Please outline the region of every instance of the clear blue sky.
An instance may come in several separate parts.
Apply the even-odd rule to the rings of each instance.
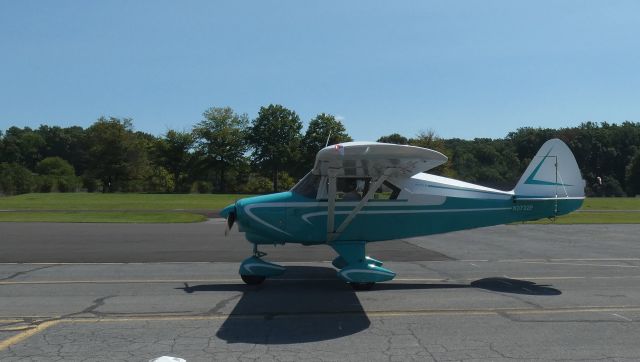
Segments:
[[[0,0],[0,129],[44,124],[88,126],[101,115],[133,118],[136,129],[159,135],[170,129],[189,129],[209,106],[229,106],[254,118],[260,106],[276,102],[296,111],[305,123],[322,111],[341,117],[349,133],[358,140],[372,140],[395,131],[410,137],[421,130],[434,129],[441,137],[501,137],[521,126],[563,127],[590,120],[616,122],[640,120],[640,1],[314,1],[18,1]]]

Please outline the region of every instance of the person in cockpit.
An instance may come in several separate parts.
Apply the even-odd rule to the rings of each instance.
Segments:
[[[361,200],[361,196],[359,192],[357,190],[357,181],[355,180],[350,180],[346,185],[346,191],[342,199],[342,200],[347,201],[359,201]]]

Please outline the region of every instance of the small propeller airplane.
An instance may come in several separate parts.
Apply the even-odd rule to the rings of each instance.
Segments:
[[[574,156],[566,144],[558,139],[552,139],[543,144],[512,191],[503,191],[448,178],[424,173],[448,161],[446,156],[434,150],[412,146],[370,142],[347,142],[326,147],[318,152],[313,169],[296,184],[290,191],[242,199],[222,210],[221,215],[227,219],[227,234],[236,221],[249,242],[253,244],[253,255],[241,262],[239,273],[246,284],[260,284],[268,277],[280,275],[285,271],[285,267],[263,260],[265,253],[258,250],[258,245],[296,243],[307,245],[327,244],[339,254],[332,263],[338,270],[337,275],[358,290],[370,289],[376,282],[390,281],[396,273],[384,267],[382,262],[366,255],[365,248],[367,243],[394,239],[414,237],[515,222],[551,218],[569,213],[579,208],[584,200],[584,182]]]

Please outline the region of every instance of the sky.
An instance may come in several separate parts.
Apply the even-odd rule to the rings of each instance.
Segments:
[[[333,114],[341,120],[355,140],[372,140],[396,132],[410,137],[428,129],[445,138],[503,137],[520,127],[570,127],[586,121],[640,121],[640,1],[288,1],[68,1],[0,0],[0,131],[13,126],[70,125],[88,126],[101,116],[131,117],[135,128],[158,136],[170,129],[189,130],[209,107],[228,106],[255,119],[260,107],[278,103],[297,112],[304,124],[321,112]]]

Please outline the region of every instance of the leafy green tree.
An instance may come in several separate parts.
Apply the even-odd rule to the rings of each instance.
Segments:
[[[74,168],[77,174],[83,174],[86,168],[88,156],[84,130],[82,127],[75,126],[71,127],[63,128],[56,126],[41,125],[35,132],[45,141],[40,148],[39,152],[42,158],[53,157],[60,157],[70,163]]]
[[[79,185],[79,179],[76,177],[74,168],[69,162],[59,157],[47,157],[38,163],[35,168],[36,173],[38,173],[38,188],[40,192],[50,192],[54,190],[61,192],[66,192],[75,191]]]
[[[87,142],[89,146],[88,152],[89,164],[87,171],[90,176],[101,181],[103,192],[126,191],[140,191],[143,180],[150,172],[145,141],[134,133],[131,119],[121,119],[113,117],[107,118],[102,117],[86,130]]]
[[[346,132],[344,125],[331,114],[321,113],[311,120],[302,140],[303,153],[302,158],[301,171],[305,172],[313,166],[317,152],[327,145],[331,145],[339,143],[352,141],[352,138]]]
[[[194,127],[193,132],[195,139],[195,145],[202,158],[204,165],[212,168],[216,170],[218,181],[218,190],[222,192],[226,192],[225,177],[225,172],[230,168],[236,167],[241,161],[248,147],[245,135],[248,124],[248,118],[246,114],[238,115],[229,107],[214,107],[206,110],[203,114],[204,119]]]
[[[36,165],[35,170],[38,174],[50,175],[59,176],[75,176],[75,171],[73,167],[70,163],[63,159],[59,157],[47,157],[41,161]]]
[[[451,152],[447,148],[443,139],[438,136],[433,130],[419,132],[415,137],[408,140],[409,145],[431,149],[439,152],[451,158]],[[455,176],[449,161],[429,171],[429,173],[451,177]]]
[[[0,164],[0,194],[11,195],[28,193],[32,191],[35,185],[33,173],[23,166],[16,163],[8,163],[4,162]]]
[[[175,189],[173,175],[162,166],[154,166],[151,170],[145,179],[144,184],[144,190],[147,192],[161,193],[170,192]]]
[[[276,193],[278,189],[278,172],[286,169],[288,165],[295,165],[299,160],[301,156],[300,149],[302,123],[295,112],[280,105],[272,105],[265,107],[261,107],[258,115],[249,128],[247,138],[252,149],[252,154],[253,162],[264,171],[270,172],[273,180],[273,189]]]
[[[626,178],[627,192],[629,196],[635,196],[640,194],[640,148],[635,154],[627,167],[626,172]]]
[[[165,168],[172,176],[174,192],[183,191],[188,191],[185,188],[189,179],[189,173],[192,167],[192,163],[194,159],[192,150],[193,150],[195,139],[193,134],[189,132],[182,132],[169,129],[163,137],[157,140],[155,147],[156,158],[155,162]]]
[[[445,142],[448,149],[452,150],[451,162],[451,166],[459,179],[466,181],[480,184],[486,186],[501,189],[512,189],[521,175],[519,168],[520,163],[511,144],[504,140],[480,139],[468,140],[452,139]]]
[[[378,142],[395,144],[406,145],[408,144],[409,140],[405,137],[397,133],[394,133],[389,135],[380,137],[377,141]]]
[[[11,127],[6,132],[2,140],[2,154],[0,154],[0,162],[17,163],[26,167],[32,170],[35,165],[42,157],[39,151],[45,142],[41,136],[28,127],[22,129],[17,127]]]

